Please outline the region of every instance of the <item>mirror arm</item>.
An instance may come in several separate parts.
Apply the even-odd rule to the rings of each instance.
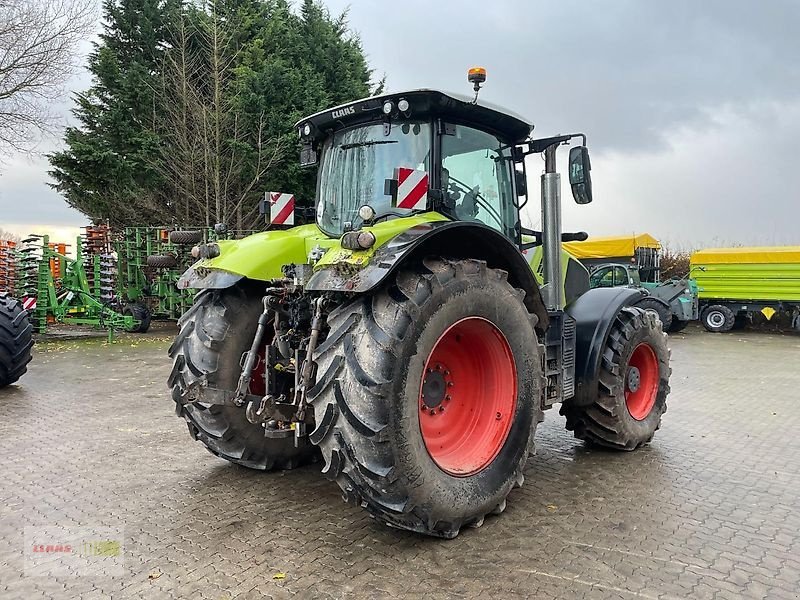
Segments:
[[[586,146],[586,135],[582,133],[573,133],[575,134],[570,134],[538,139],[527,139],[528,149],[523,151],[523,155],[536,154],[543,152],[552,145],[565,143],[576,137],[580,137],[582,141],[582,145]]]

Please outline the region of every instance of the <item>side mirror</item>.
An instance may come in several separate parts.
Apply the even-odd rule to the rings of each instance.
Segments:
[[[591,168],[588,150],[586,146],[577,146],[570,149],[569,158],[569,179],[574,199],[576,203],[582,205],[592,203],[592,188],[590,172]]]
[[[527,187],[525,175],[522,170],[515,170],[515,177],[516,195],[519,197],[526,196],[527,192]]]

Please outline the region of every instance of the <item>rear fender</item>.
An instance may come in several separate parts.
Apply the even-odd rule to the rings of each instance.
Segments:
[[[580,406],[591,404],[597,398],[599,369],[603,351],[616,316],[623,307],[633,305],[648,294],[640,290],[628,288],[596,288],[588,291],[566,307],[566,313],[576,320],[576,364],[575,375],[576,381],[575,396],[565,401]]]
[[[456,221],[436,221],[416,225],[405,230],[377,249],[361,269],[349,263],[332,264],[316,271],[305,288],[311,291],[337,291],[353,293],[367,293],[382,285],[390,276],[404,266],[418,262],[427,256],[440,256],[448,258],[471,258],[485,260],[489,267],[507,271],[509,281],[513,286],[526,291],[524,301],[529,311],[537,315],[540,323],[536,326],[541,330],[546,329],[549,319],[541,297],[539,286],[527,261],[516,245],[497,231],[480,223]]]

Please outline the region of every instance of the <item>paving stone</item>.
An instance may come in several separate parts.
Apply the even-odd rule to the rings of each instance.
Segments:
[[[800,592],[800,517],[796,510],[800,489],[800,419],[797,408],[800,386],[800,336],[746,332],[716,336],[691,327],[671,340],[674,372],[668,412],[651,446],[622,455],[589,448],[566,433],[557,411],[550,411],[538,430],[537,454],[528,461],[525,486],[511,494],[506,512],[448,542],[382,527],[359,509],[342,503],[338,488],[321,477],[318,465],[284,473],[258,473],[221,461],[189,438],[184,422],[176,418],[164,383],[170,368],[167,335],[126,336],[110,347],[98,338],[38,345],[27,376],[0,394],[0,598],[201,598],[216,599],[394,597],[457,598],[489,597],[666,599],[687,598],[797,598]],[[124,575],[119,577],[28,577],[22,572],[25,526],[115,527],[124,530]]]

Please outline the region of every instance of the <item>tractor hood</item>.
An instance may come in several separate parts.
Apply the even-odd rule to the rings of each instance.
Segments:
[[[349,250],[342,247],[339,239],[326,236],[316,225],[306,225],[284,230],[262,232],[237,240],[218,241],[220,252],[219,256],[198,261],[183,274],[177,284],[179,289],[194,288],[211,288],[216,289],[228,287],[245,278],[262,281],[283,277],[282,266],[290,264],[305,264],[309,262],[309,255],[316,250],[324,253],[315,266],[315,270],[341,266],[351,271],[360,269],[367,265],[377,249],[401,233],[415,226],[436,221],[447,221],[446,217],[434,212],[429,212],[410,217],[389,220],[363,229],[374,234],[377,242],[368,250]]]

